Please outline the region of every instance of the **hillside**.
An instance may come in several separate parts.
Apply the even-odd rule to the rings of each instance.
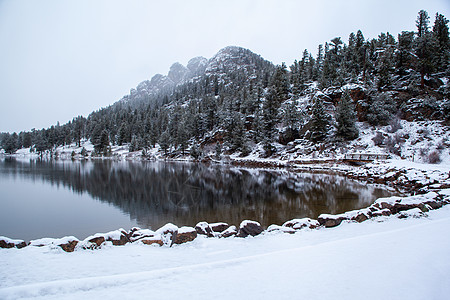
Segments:
[[[172,65],[167,75],[158,74],[142,82],[127,95],[112,105],[92,113],[86,118],[79,116],[66,124],[31,132],[1,134],[3,152],[9,153],[34,153],[47,156],[69,156],[74,158],[108,156],[128,156],[138,159],[201,159],[205,160],[248,159],[308,160],[319,158],[335,158],[351,152],[366,152],[387,153],[392,156],[416,161],[431,162],[449,161],[450,88],[449,77],[450,44],[448,30],[448,19],[437,13],[433,26],[429,26],[429,16],[424,10],[418,14],[417,32],[402,31],[396,38],[388,33],[381,33],[377,38],[366,40],[361,31],[350,34],[346,44],[339,36],[320,46],[315,57],[305,49],[301,58],[288,68],[284,64],[276,66],[247,49],[231,46],[222,49],[210,59],[199,57],[191,59],[186,66],[176,63]]]

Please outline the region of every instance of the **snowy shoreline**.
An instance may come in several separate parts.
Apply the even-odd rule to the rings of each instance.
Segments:
[[[381,198],[369,207],[336,215],[322,214],[315,220],[308,218],[288,220],[282,225],[273,224],[264,229],[258,222],[243,220],[239,227],[225,223],[209,224],[205,222],[199,222],[195,227],[184,227],[180,228],[170,223],[155,231],[147,229],[133,228],[128,231],[121,229],[102,234],[98,233],[81,241],[74,236],[59,238],[44,238],[27,242],[23,240],[14,240],[7,237],[0,237],[0,248],[22,248],[28,246],[57,246],[68,252],[72,252],[77,249],[96,249],[107,243],[115,245],[123,245],[129,243],[138,242],[163,246],[170,246],[192,241],[199,235],[205,235],[209,237],[227,237],[236,236],[240,237],[253,236],[268,232],[277,231],[293,233],[297,230],[307,227],[313,229],[320,227],[333,227],[338,225],[343,221],[352,221],[361,222],[375,217],[392,215],[411,210],[400,215],[399,217],[418,216],[432,209],[439,208],[448,203],[440,193],[450,188],[450,168],[444,165],[435,165],[421,164],[400,160],[376,161],[360,166],[353,166],[342,163],[331,163],[327,161],[320,164],[315,163],[295,164],[278,160],[251,160],[241,159],[237,160],[228,160],[228,164],[251,168],[280,168],[295,172],[307,172],[330,173],[365,182],[386,185],[403,191],[409,195],[402,197]],[[249,221],[255,226],[250,231],[245,227]],[[422,197],[422,200],[410,202],[415,197]],[[219,231],[213,227],[222,224]],[[167,160],[172,163],[178,160]],[[21,156],[16,154],[12,157]]]
[[[409,196],[381,198],[368,208],[337,215],[321,215],[318,220],[304,219],[288,221],[284,224],[270,226],[260,234],[243,238],[235,238],[236,231],[253,222],[243,222],[241,228],[225,228],[227,224],[196,224],[207,234],[199,234],[196,228],[177,227],[169,224],[156,231],[136,228],[127,233],[132,240],[119,247],[124,235],[121,230],[91,236],[82,242],[71,236],[60,239],[43,239],[32,241],[32,245],[22,248],[0,249],[0,279],[0,299],[78,299],[82,297],[114,297],[127,299],[144,298],[150,295],[164,299],[178,299],[182,297],[189,299],[245,299],[250,294],[260,299],[295,298],[322,299],[327,296],[336,299],[350,299],[362,294],[366,299],[445,299],[450,291],[450,261],[443,259],[450,252],[450,240],[446,238],[450,225],[450,182],[448,176],[450,166],[421,164],[397,160],[391,160],[383,163],[376,162],[360,167],[341,165],[333,166],[309,165],[317,170],[328,169],[358,177],[362,180],[383,181],[391,185],[404,185],[410,183],[414,190]],[[229,238],[216,238],[226,233],[232,233]],[[70,254],[65,252],[72,247],[74,251]],[[186,242],[194,235],[198,235],[192,241]],[[296,285],[288,283],[295,278]],[[180,232],[181,238],[174,242]]]

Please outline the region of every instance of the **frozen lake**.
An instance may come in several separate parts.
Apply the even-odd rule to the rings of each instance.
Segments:
[[[24,160],[11,158],[0,158],[0,235],[27,240],[45,237],[58,237],[73,235],[80,239],[97,232],[106,232],[120,228],[129,229],[134,226],[155,229],[169,222],[182,226],[194,226],[198,221],[216,222],[221,221],[237,225],[244,219],[256,220],[264,226],[283,223],[293,218],[310,217],[315,218],[322,213],[339,213],[369,206],[376,198],[391,196],[393,192],[378,186],[361,183],[339,176],[289,172],[284,170],[245,169],[227,166],[185,163],[145,162],[117,162],[108,160],[88,161]]]

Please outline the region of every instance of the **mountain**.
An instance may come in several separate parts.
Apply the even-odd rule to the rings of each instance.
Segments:
[[[450,137],[450,42],[448,20],[438,13],[432,29],[427,22],[421,23],[420,32],[402,31],[397,37],[385,32],[372,39],[365,39],[361,31],[350,33],[347,44],[339,36],[319,47],[316,57],[306,50],[287,68],[284,64],[276,66],[248,49],[232,46],[221,49],[212,58],[195,57],[185,66],[175,62],[165,75],[158,74],[142,82],[127,95],[110,106],[91,113],[87,118],[77,117],[68,123],[41,130],[16,134],[5,133],[0,136],[3,150],[8,153],[24,147],[40,153],[57,153],[60,146],[76,142],[81,150],[81,142],[89,140],[94,146],[93,156],[110,156],[114,147],[124,148],[143,159],[153,156],[186,159],[187,154],[196,159],[220,159],[229,155],[247,157],[299,159],[322,157],[338,157],[353,151],[375,151],[404,158],[420,156],[420,160],[437,162],[443,157],[449,157]],[[426,12],[420,11],[419,18],[427,18]]]
[[[177,88],[189,83],[195,83],[206,79],[207,78],[218,81],[219,84],[227,84],[235,79],[239,76],[249,81],[257,79],[260,76],[264,76],[265,72],[270,72],[274,69],[274,65],[260,56],[245,48],[233,46],[229,46],[222,49],[215,55],[210,60],[200,56],[190,59],[186,67],[177,62],[171,66],[167,75],[156,74],[149,80],[139,83],[137,87],[130,90],[130,94],[123,97],[119,102],[121,105],[126,104],[135,107],[144,104],[148,104],[149,101],[167,96],[168,97]]]

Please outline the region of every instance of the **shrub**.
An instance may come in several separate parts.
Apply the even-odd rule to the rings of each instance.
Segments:
[[[441,162],[441,160],[440,155],[438,151],[432,151],[428,156],[428,162],[432,164],[436,164]]]
[[[377,132],[374,138],[372,138],[373,142],[374,142],[375,146],[379,146],[384,144],[384,141],[385,139],[382,133],[381,132]]]
[[[367,119],[370,124],[375,126],[380,125],[384,126],[389,124],[388,123],[392,120],[397,109],[394,101],[391,96],[385,93],[383,93],[376,96],[374,100],[368,108],[368,112]]]
[[[196,160],[198,160],[202,154],[202,153],[198,146],[194,144],[191,148],[190,151],[190,155]]]
[[[386,144],[388,152],[392,153],[396,155],[401,156],[401,144],[405,143],[404,142],[404,140],[400,137],[401,136],[397,134],[393,137],[388,137],[386,140]]]
[[[398,130],[403,128],[399,120],[399,118],[393,118],[390,122],[389,124],[390,126],[388,130],[388,132],[393,133],[397,132]]]

